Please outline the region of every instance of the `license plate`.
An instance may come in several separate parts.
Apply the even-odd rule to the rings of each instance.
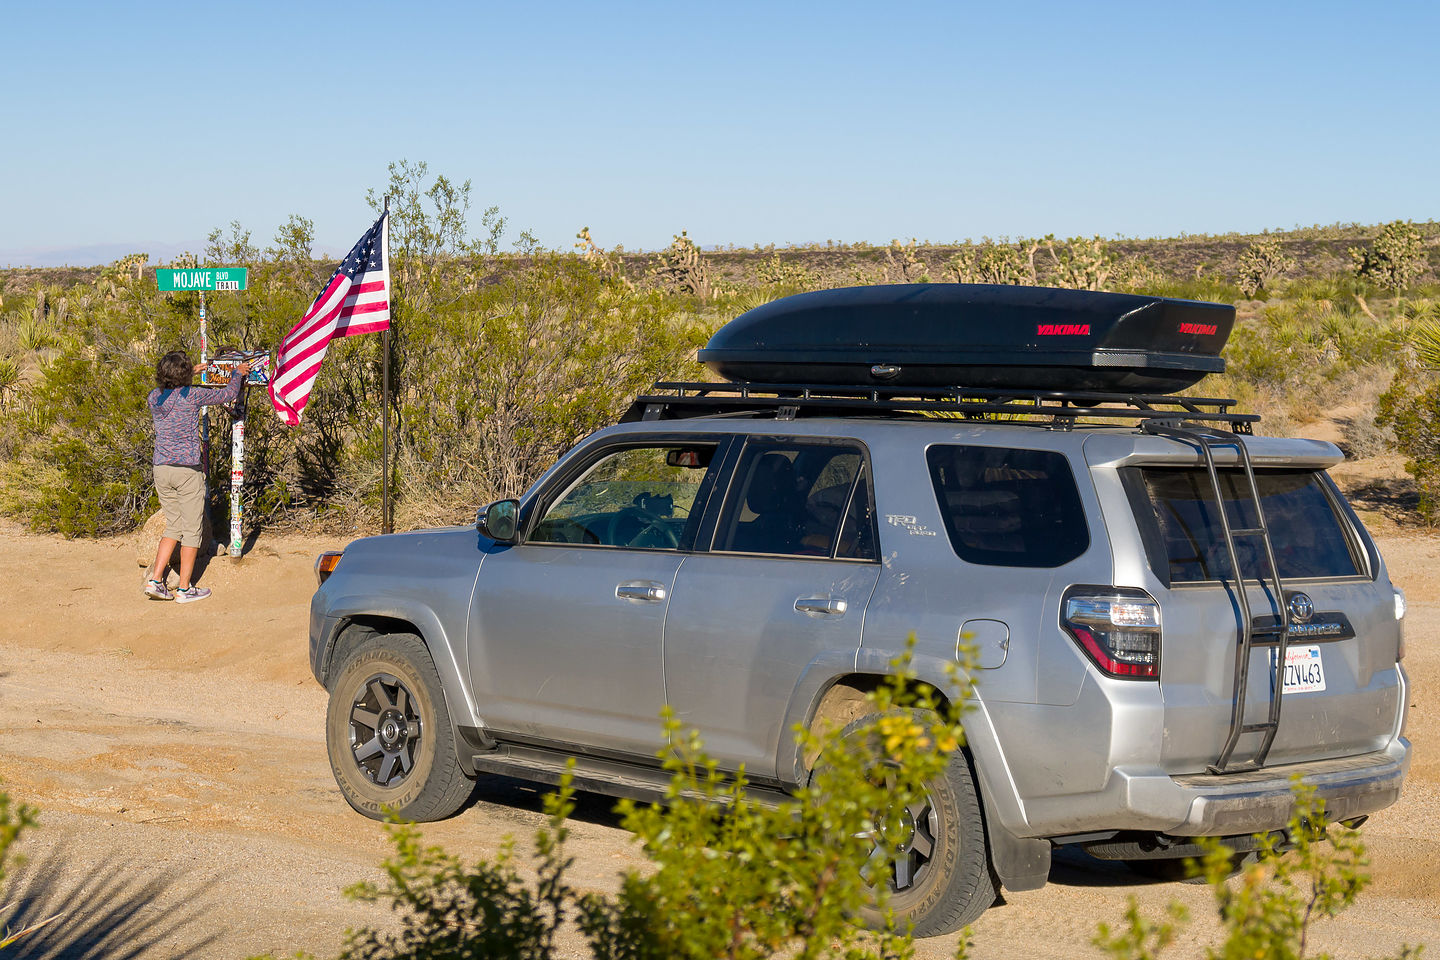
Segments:
[[[1321,650],[1319,645],[1287,647],[1283,678],[1283,694],[1325,691],[1326,687]]]

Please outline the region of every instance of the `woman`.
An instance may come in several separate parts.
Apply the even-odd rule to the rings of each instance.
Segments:
[[[212,591],[192,585],[192,577],[199,550],[206,496],[205,476],[201,468],[200,407],[235,401],[251,366],[245,361],[237,366],[226,388],[197,390],[190,385],[194,375],[204,368],[203,363],[192,366],[185,351],[171,351],[158,361],[156,371],[157,388],[149,393],[148,404],[155,426],[153,465],[155,486],[167,524],[158,546],[151,579],[145,584],[145,594],[153,599],[185,603],[205,599]],[[172,593],[165,581],[167,567],[177,544],[180,548],[179,587]]]

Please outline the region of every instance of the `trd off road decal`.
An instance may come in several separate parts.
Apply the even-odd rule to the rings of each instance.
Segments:
[[[906,529],[911,536],[936,536],[937,534],[925,525],[918,522],[918,518],[914,516],[890,514],[886,516],[886,521],[892,525]]]

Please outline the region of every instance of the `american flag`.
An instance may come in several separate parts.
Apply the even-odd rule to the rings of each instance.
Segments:
[[[335,338],[377,332],[390,327],[388,253],[388,214],[383,214],[347,255],[337,271],[300,320],[279,344],[275,371],[268,390],[277,415],[290,426],[298,425],[331,340]]]

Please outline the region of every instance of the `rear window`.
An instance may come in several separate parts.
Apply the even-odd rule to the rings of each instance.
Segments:
[[[1057,567],[1081,555],[1088,548],[1089,536],[1081,500],[1067,459],[1057,452],[986,446],[936,445],[926,451],[930,474],[949,540],[956,554],[967,562],[984,565],[1024,567]]]
[[[1360,564],[1327,489],[1316,472],[1308,470],[1257,470],[1256,481],[1282,580],[1354,576],[1360,574]],[[1229,564],[1213,488],[1205,469],[1142,468],[1139,474],[1159,528],[1171,583],[1182,583],[1229,579]],[[1253,528],[1259,525],[1242,470],[1220,470],[1221,487],[1231,528]],[[1260,537],[1235,537],[1235,543],[1242,574],[1246,579],[1271,575]]]

